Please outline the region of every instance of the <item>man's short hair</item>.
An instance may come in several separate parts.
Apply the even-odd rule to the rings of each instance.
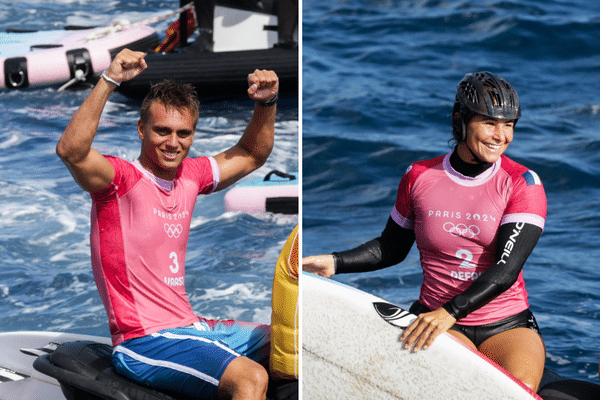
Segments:
[[[161,103],[168,109],[173,108],[180,112],[189,111],[194,118],[194,126],[198,122],[200,104],[195,91],[191,84],[185,84],[176,82],[172,80],[165,80],[152,86],[143,101],[140,112],[140,119],[145,123],[150,119],[150,107],[153,101],[157,101]]]

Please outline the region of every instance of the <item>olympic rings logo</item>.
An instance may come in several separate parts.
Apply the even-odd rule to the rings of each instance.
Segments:
[[[165,223],[164,225],[164,229],[168,236],[170,238],[174,237],[177,238],[180,236],[183,231],[183,228],[181,224],[176,225],[172,224]]]
[[[453,237],[460,236],[470,239],[476,236],[480,233],[480,228],[476,225],[472,225],[468,226],[462,223],[455,225],[451,222],[446,222],[443,226],[444,231],[449,232]]]

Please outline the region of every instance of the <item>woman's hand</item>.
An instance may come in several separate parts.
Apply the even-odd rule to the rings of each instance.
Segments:
[[[310,256],[302,258],[302,270],[326,277],[328,278],[335,274],[335,267],[334,260],[332,255],[321,255],[317,256]]]
[[[414,344],[413,352],[417,352],[421,349],[427,349],[439,335],[449,330],[457,320],[442,307],[434,311],[420,314],[414,322],[406,328],[399,340],[405,342],[404,346],[407,350]]]

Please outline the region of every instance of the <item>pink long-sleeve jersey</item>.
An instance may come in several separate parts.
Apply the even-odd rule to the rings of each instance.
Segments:
[[[511,251],[510,243],[498,255],[496,248],[496,234],[500,225],[508,223],[517,223],[517,230],[521,223],[532,224],[544,229],[546,214],[546,196],[539,177],[534,172],[504,156],[500,158],[487,170],[473,179],[457,173],[450,164],[450,154],[432,159],[414,163],[408,168],[399,185],[397,200],[391,214],[394,221],[404,228],[414,230],[424,275],[419,301],[432,310],[438,309],[456,295],[462,292],[489,267]],[[516,282],[506,291],[489,303],[458,322],[464,325],[478,325],[495,322],[529,308],[526,291],[521,271]]]

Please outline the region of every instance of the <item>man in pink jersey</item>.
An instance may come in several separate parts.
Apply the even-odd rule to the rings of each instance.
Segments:
[[[538,174],[502,155],[513,138],[514,127],[521,114],[519,100],[513,87],[502,78],[487,71],[468,75],[459,83],[453,111],[453,134],[457,144],[452,153],[429,160],[417,162],[408,167],[399,185],[396,203],[381,236],[354,249],[327,255],[304,257],[302,269],[325,276],[341,273],[370,271],[392,266],[404,260],[412,246],[416,241],[424,276],[419,299],[409,310],[419,316],[401,335],[406,347],[418,351],[431,345],[437,336],[446,331],[486,355],[536,392],[540,383],[545,365],[545,347],[536,322],[530,310],[522,274],[523,265],[535,246],[543,230],[546,216],[546,196]]]
[[[199,104],[192,87],[168,81],[153,86],[143,103],[137,128],[141,144],[140,157],[133,162],[101,154],[91,147],[103,109],[111,93],[120,83],[134,78],[146,68],[145,53],[124,50],[118,54],[91,93],[73,116],[57,146],[57,153],[67,166],[76,182],[92,196],[91,241],[92,265],[96,284],[108,315],[114,348],[113,362],[118,372],[140,383],[197,398],[242,399],[265,399],[268,380],[269,326],[235,321],[212,321],[195,316],[185,293],[185,259],[191,219],[197,196],[224,189],[264,164],[273,147],[276,106],[279,84],[277,76],[273,71],[257,70],[248,76],[248,96],[256,101],[253,115],[238,143],[224,152],[213,157],[187,158],[195,134]]]

